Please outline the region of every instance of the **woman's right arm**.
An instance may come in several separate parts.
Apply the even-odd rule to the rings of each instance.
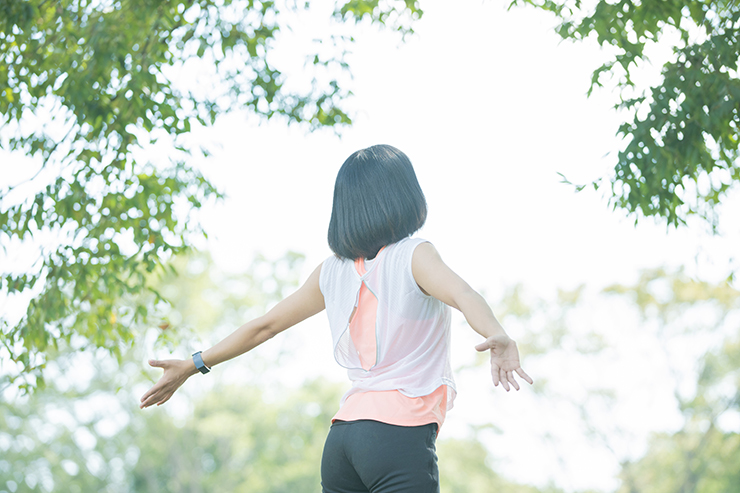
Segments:
[[[494,315],[486,300],[445,264],[432,244],[425,241],[417,246],[412,257],[412,270],[415,281],[424,292],[457,309],[462,312],[470,326],[486,340],[476,346],[476,350],[481,351],[490,350],[492,379],[495,386],[501,383],[505,390],[509,391],[509,383],[518,391],[520,387],[514,377],[514,372],[530,384],[534,383],[520,366],[518,350],[515,341],[509,338],[505,331]]]
[[[266,314],[242,325],[232,333],[214,346],[200,354],[206,366],[211,367],[236,357],[250,350],[296,324],[320,312],[325,308],[323,295],[319,289],[320,264],[304,284],[295,292],[280,302]],[[164,404],[187,379],[198,371],[192,359],[184,360],[149,360],[150,366],[163,368],[164,373],[160,379],[141,399],[140,408],[145,408],[155,404],[159,405]]]

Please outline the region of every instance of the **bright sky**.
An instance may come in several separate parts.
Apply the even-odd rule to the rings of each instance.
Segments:
[[[414,37],[402,45],[393,34],[360,33],[351,62],[354,74],[352,106],[357,110],[356,124],[343,132],[341,139],[326,131],[307,135],[303,129],[286,129],[279,121],[263,125],[238,113],[225,117],[203,137],[205,142],[222,142],[222,149],[203,166],[206,174],[229,195],[229,201],[204,220],[215,237],[212,248],[228,264],[245,257],[244,252],[294,250],[305,253],[313,266],[329,254],[325,241],[334,177],[343,160],[356,149],[387,142],[406,152],[414,164],[431,208],[428,223],[420,234],[434,242],[446,260],[475,285],[488,288],[520,282],[542,289],[631,279],[637,268],[690,263],[699,248],[722,249],[722,243],[689,230],[666,234],[666,227],[646,221],[637,228],[622,212],[611,212],[599,192],[585,191],[579,194],[560,182],[559,172],[578,184],[607,174],[619,144],[615,133],[620,120],[610,108],[615,95],[606,92],[585,98],[591,71],[599,63],[600,54],[593,46],[562,43],[552,31],[550,17],[529,9],[506,10],[501,2],[459,2],[454,10],[430,3]]]
[[[727,260],[739,247],[737,232],[715,239],[698,227],[668,232],[665,227],[644,220],[636,228],[632,219],[610,209],[599,192],[574,193],[571,187],[560,183],[559,171],[576,184],[606,175],[620,143],[614,135],[621,120],[611,109],[616,96],[607,90],[586,99],[590,73],[603,57],[594,45],[562,43],[552,31],[553,22],[546,14],[523,8],[505,11],[509,2],[458,0],[451,9],[451,2],[424,2],[425,17],[416,25],[416,34],[401,45],[398,36],[369,29],[354,34],[358,41],[350,58],[355,124],[339,137],[326,130],[313,133],[275,121],[266,124],[237,112],[222,117],[215,126],[196,135],[197,140],[221,146],[202,166],[204,172],[229,198],[203,212],[202,220],[211,237],[207,244],[218,263],[226,269],[242,270],[257,251],[275,259],[290,249],[307,255],[304,277],[330,253],[326,241],[334,178],[341,164],[355,150],[379,143],[393,144],[410,156],[429,204],[429,222],[418,235],[432,241],[448,264],[475,288],[485,292],[493,304],[506,288],[520,282],[532,293],[551,298],[557,288],[572,288],[585,283],[593,291],[612,283],[634,281],[641,268],[686,266],[688,272],[711,280],[727,275]],[[614,457],[591,448],[573,421],[544,419],[533,411],[526,390],[515,395],[491,388],[484,370],[481,375],[461,378],[459,400],[446,425],[449,434],[465,433],[465,422],[485,422],[483,407],[508,398],[492,421],[506,430],[503,438],[493,435],[487,443],[506,461],[495,467],[521,481],[543,484],[552,481],[565,488],[613,489],[618,465]],[[324,318],[316,317],[304,332],[316,345],[298,363],[313,365],[313,371],[340,380],[344,375],[332,360]],[[568,429],[570,456],[558,459],[536,442],[536,433],[547,433],[548,426]],[[293,52],[321,26],[315,17],[299,24],[282,49],[287,64]],[[476,338],[468,334],[455,336],[456,351],[471,351]],[[643,436],[653,426],[660,427],[660,415],[646,418]],[[654,412],[663,413],[669,404],[657,403]],[[530,372],[535,379],[549,376]],[[738,222],[728,211],[724,217]]]

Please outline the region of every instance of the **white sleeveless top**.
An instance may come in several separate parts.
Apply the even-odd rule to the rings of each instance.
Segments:
[[[412,258],[415,248],[427,240],[407,238],[383,248],[363,277],[358,274],[353,261],[333,256],[324,261],[320,274],[320,288],[323,295],[332,335],[335,360],[346,369],[353,386],[342,399],[342,404],[349,395],[359,392],[397,390],[409,397],[420,397],[430,394],[443,384],[448,388],[447,410],[452,408],[455,395],[454,381],[450,365],[450,308],[442,302],[423,293],[415,282],[412,271]],[[375,331],[376,339],[376,364],[364,371],[349,331],[349,322],[357,302],[362,282],[378,300]]]

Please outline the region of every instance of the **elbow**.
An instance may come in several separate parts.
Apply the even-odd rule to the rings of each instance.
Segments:
[[[279,327],[275,320],[270,319],[266,314],[265,316],[261,317],[260,323],[260,327],[259,331],[257,335],[259,343],[260,344],[267,341],[271,339],[284,330]]]

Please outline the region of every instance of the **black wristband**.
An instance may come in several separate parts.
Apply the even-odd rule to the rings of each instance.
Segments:
[[[203,361],[200,350],[192,355],[193,356],[193,360],[197,369],[203,374],[210,372],[210,368],[206,366]]]

